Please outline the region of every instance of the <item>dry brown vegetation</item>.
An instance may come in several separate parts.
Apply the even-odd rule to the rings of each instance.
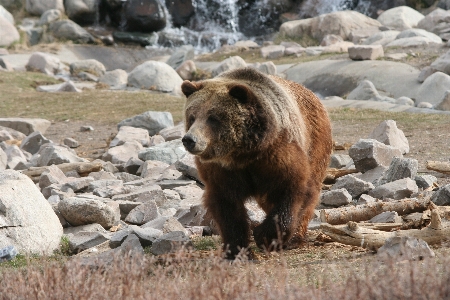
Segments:
[[[360,258],[348,258],[342,261],[330,259],[312,262],[300,262],[293,264],[286,255],[280,254],[261,262],[237,261],[233,263],[223,260],[212,252],[201,257],[188,252],[180,252],[164,259],[149,256],[120,254],[113,256],[108,264],[78,258],[69,260],[65,263],[53,262],[16,269],[3,269],[0,275],[0,299],[391,299],[450,299],[450,259],[446,256],[421,261],[381,262],[369,253],[364,263]]]

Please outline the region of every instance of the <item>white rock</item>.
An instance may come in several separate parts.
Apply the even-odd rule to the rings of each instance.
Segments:
[[[402,130],[398,128],[394,120],[387,120],[380,123],[371,133],[368,138],[370,139],[374,139],[386,145],[389,145],[399,149],[403,154],[409,153],[409,143]]]
[[[119,131],[115,137],[110,143],[110,148],[113,147],[122,145],[126,142],[128,142],[135,141],[140,143],[144,147],[148,146],[150,142],[150,138],[147,130],[145,129],[128,126],[120,126]]]
[[[271,46],[262,47],[260,50],[261,55],[263,58],[270,59],[275,59],[283,56],[284,55],[285,47],[281,45],[269,45]]]
[[[94,75],[98,77],[99,77],[105,74],[106,70],[104,65],[100,62],[94,59],[88,59],[86,60],[81,60],[74,62],[70,64],[70,72],[72,76],[76,76],[81,72],[86,72]]]
[[[407,6],[399,6],[387,10],[382,13],[377,19],[381,24],[390,28],[398,30],[402,30],[411,28],[416,27],[419,22],[424,18],[424,15],[411,8]]]
[[[383,47],[380,45],[359,45],[357,46],[349,47],[348,50],[350,59],[355,60],[374,60],[380,57],[383,57],[384,55]]]
[[[423,102],[427,102],[433,105],[438,105],[442,100],[447,90],[450,90],[450,76],[444,73],[440,72],[436,72],[431,75],[423,82],[418,91],[416,98],[416,103]]]
[[[122,88],[126,87],[128,80],[128,73],[125,71],[120,69],[116,69],[116,70],[104,72],[106,73],[99,78],[99,82],[102,83],[109,85],[112,88]]]
[[[229,71],[234,69],[246,67],[247,65],[245,61],[239,56],[232,56],[222,61],[217,67],[212,70],[212,76],[214,77],[226,71]]]
[[[400,32],[401,31],[391,30],[387,30],[389,31],[384,31],[376,33],[366,39],[362,44],[367,45],[382,45],[382,46],[386,45],[390,42],[394,41]]]
[[[54,75],[59,72],[61,68],[61,64],[60,59],[50,54],[39,52],[34,52],[30,57],[26,67],[27,71],[38,71],[44,73],[48,75]]]
[[[59,220],[51,206],[28,176],[23,175],[15,171],[7,170],[0,173],[0,206],[3,207],[2,212],[2,217],[0,221],[0,249],[13,244],[21,254],[36,254],[51,255],[53,251],[59,248],[60,240],[63,233],[63,229]]]
[[[407,29],[401,32],[396,38],[396,39],[400,39],[414,37],[424,37],[437,44],[441,44],[442,43],[442,39],[437,35],[431,32],[421,29],[414,28],[412,29]]]

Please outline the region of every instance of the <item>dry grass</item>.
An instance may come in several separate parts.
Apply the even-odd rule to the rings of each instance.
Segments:
[[[1,72],[0,77],[0,113],[1,117],[31,117],[42,118],[54,121],[73,120],[79,120],[94,121],[107,124],[115,124],[124,119],[150,110],[171,112],[175,122],[181,121],[182,117],[181,113],[184,103],[184,98],[146,91],[135,92],[86,90],[81,93],[45,93],[36,91],[35,87],[40,84],[60,83],[51,77],[39,73],[27,72]]]
[[[103,262],[76,258],[64,263],[51,261],[39,266],[32,265],[26,268],[10,269],[1,273],[0,280],[1,299],[448,299],[450,295],[450,259],[446,256],[436,259],[383,263],[376,260],[374,256],[366,264],[349,259],[338,263],[331,259],[320,264],[308,263],[290,264],[283,254],[271,259],[257,263],[244,261],[232,263],[223,260],[213,253],[200,259],[187,252],[181,252],[163,259],[147,255],[137,255],[133,256],[118,254],[112,257],[109,265]]]

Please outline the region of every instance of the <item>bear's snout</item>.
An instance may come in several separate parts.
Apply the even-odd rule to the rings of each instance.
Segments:
[[[196,137],[188,133],[182,138],[182,142],[187,151],[192,152],[195,148],[197,141]]]

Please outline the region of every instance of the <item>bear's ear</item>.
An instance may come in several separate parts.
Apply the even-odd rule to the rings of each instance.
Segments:
[[[190,80],[186,80],[182,83],[181,88],[181,89],[183,93],[187,98],[195,92],[201,89],[201,84],[197,84],[189,81]]]
[[[230,87],[229,91],[229,95],[237,99],[240,103],[245,104],[249,103],[252,97],[252,93],[248,87],[244,85],[238,84],[231,87]]]

